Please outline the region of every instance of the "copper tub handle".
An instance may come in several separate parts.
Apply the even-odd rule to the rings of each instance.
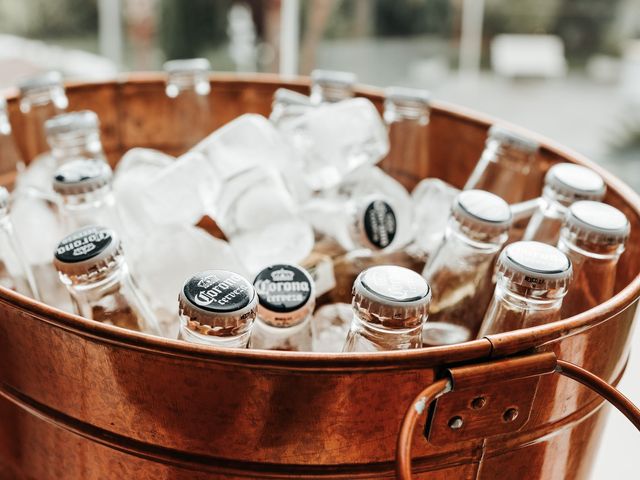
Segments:
[[[429,411],[430,404],[438,398],[455,389],[455,371],[459,369],[448,369],[449,376],[433,383],[419,393],[412,401],[403,418],[396,445],[396,468],[397,478],[401,480],[412,480],[411,461],[411,450],[414,431],[420,417]],[[551,361],[556,365],[551,372],[545,372],[544,366],[539,374],[556,373],[573,379],[596,393],[609,402],[630,420],[640,432],[640,409],[614,387],[587,370],[574,364],[558,359],[551,353],[545,353],[522,358],[528,365],[536,365],[537,359],[547,364]],[[503,375],[497,365],[504,365],[513,372],[513,364],[509,364],[510,359],[486,364],[494,375]],[[458,368],[470,371],[474,366]],[[525,375],[534,373],[530,370]],[[527,361],[528,357],[533,361]],[[478,378],[474,377],[474,381]]]

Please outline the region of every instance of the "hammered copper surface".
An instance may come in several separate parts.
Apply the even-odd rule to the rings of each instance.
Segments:
[[[367,354],[323,355],[286,352],[229,351],[149,337],[62,313],[0,288],[0,436],[0,477],[24,479],[119,479],[358,478],[394,478],[395,443],[401,419],[414,396],[441,374],[442,368],[533,350],[556,352],[557,357],[583,366],[614,384],[622,375],[628,357],[630,333],[640,291],[640,200],[630,189],[605,171],[541,138],[538,179],[556,161],[584,162],[602,174],[609,186],[606,200],[629,216],[633,231],[620,265],[616,296],[598,308],[555,324],[490,337],[460,345],[412,351]],[[527,423],[517,432],[436,446],[429,443],[417,428],[413,446],[415,479],[525,478],[529,479],[586,478],[604,419],[602,401],[570,379],[547,375],[540,377]],[[108,83],[72,85],[67,89],[72,108],[91,108],[100,115],[106,150],[113,164],[131,146],[152,146],[177,154],[179,141],[163,120],[167,107],[162,76],[148,73]],[[431,173],[461,187],[481,152],[490,120],[436,103],[431,116],[429,153]],[[217,75],[212,77],[212,129],[247,111],[268,114],[272,92],[283,83],[276,77]],[[21,148],[20,119],[15,99],[10,100],[10,114]],[[381,105],[381,91],[363,88],[359,91]],[[306,92],[306,82],[298,81],[286,85]]]

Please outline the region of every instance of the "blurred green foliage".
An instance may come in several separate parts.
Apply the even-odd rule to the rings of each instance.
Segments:
[[[382,36],[408,36],[420,34],[435,34],[445,36],[450,35],[452,30],[453,8],[451,0],[376,0],[374,23],[376,34]]]

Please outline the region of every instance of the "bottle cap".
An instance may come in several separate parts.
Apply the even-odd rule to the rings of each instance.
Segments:
[[[559,195],[565,199],[570,203],[581,200],[601,200],[604,196],[606,192],[606,185],[600,175],[588,168],[578,165],[567,163],[560,163],[550,168],[545,177],[545,188],[548,188],[557,195]]]
[[[354,239],[360,246],[374,250],[381,250],[386,248],[391,245],[396,235],[397,226],[395,213],[393,207],[381,197],[369,197],[359,204],[356,212],[354,229],[356,234]]]
[[[572,276],[572,266],[568,257],[557,248],[540,242],[530,241],[520,241],[511,244],[504,248],[497,262],[497,272],[501,274],[511,282],[535,290],[543,290],[567,288]]]
[[[83,133],[88,130],[98,130],[99,126],[99,120],[97,114],[92,111],[86,110],[60,114],[44,122],[47,137],[70,136],[74,136],[79,133]]]
[[[61,73],[57,71],[50,71],[48,72],[30,77],[20,82],[19,85],[20,95],[23,96],[37,90],[42,90],[53,87],[63,87],[63,78]]]
[[[353,308],[361,319],[390,328],[412,328],[423,324],[427,317],[429,305],[431,298],[431,290],[426,280],[420,275],[409,269],[397,266],[386,265],[372,267],[361,272],[358,276],[353,287]]]
[[[288,264],[275,264],[264,269],[255,277],[254,284],[259,300],[258,311],[259,318],[271,326],[280,327],[290,327],[300,323],[312,313],[315,306],[315,289],[313,279],[303,268]]]
[[[431,93],[427,90],[393,86],[385,89],[384,93],[386,101],[390,101],[394,103],[406,103],[415,104],[416,107],[429,107],[431,98]]]
[[[194,58],[190,59],[177,59],[168,61],[163,64],[163,70],[169,74],[178,73],[205,72],[209,72],[211,68],[209,60],[205,58]]]
[[[274,93],[274,103],[282,104],[289,106],[311,106],[311,103],[309,97],[305,95],[295,91],[284,88],[278,88]]]
[[[92,192],[110,184],[113,174],[111,168],[106,162],[84,159],[78,159],[69,162],[61,166],[54,175],[53,184],[53,188],[55,192],[61,195],[75,195]]]
[[[123,254],[119,238],[113,230],[98,226],[90,226],[77,231],[67,236],[59,243],[54,256],[54,264],[57,270],[62,274],[73,280],[90,280],[121,264],[123,260]]]
[[[538,142],[521,134],[508,129],[499,125],[493,125],[488,132],[488,140],[495,140],[503,144],[507,144],[517,149],[527,153],[534,153],[538,150],[539,146]]]
[[[452,215],[462,226],[466,230],[472,233],[479,233],[494,236],[506,233],[510,228],[512,216],[510,207],[502,198],[492,193],[481,190],[465,190],[456,196],[452,209]]]
[[[187,318],[187,328],[202,334],[223,337],[237,336],[248,331],[256,318],[258,298],[255,289],[248,281],[238,274],[223,270],[211,270],[201,272],[189,278],[185,283],[179,295],[179,313]]]
[[[567,214],[565,224],[568,231],[576,235],[576,239],[592,243],[611,245],[624,244],[629,236],[630,230],[630,224],[626,216],[621,211],[614,207],[604,203],[592,201],[580,201],[571,205]]]
[[[10,194],[8,190],[4,187],[0,185],[0,210],[4,210],[8,209],[10,201]]]
[[[316,69],[311,72],[311,79],[313,84],[324,86],[349,87],[353,87],[357,81],[357,77],[354,73],[350,72]]]

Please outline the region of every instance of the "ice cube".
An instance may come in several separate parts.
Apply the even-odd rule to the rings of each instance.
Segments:
[[[235,272],[248,279],[252,279],[228,243],[212,236],[198,227],[184,225],[179,227],[163,228],[156,229],[147,237],[145,242],[131,254],[127,244],[123,245],[131,265],[134,278],[146,296],[159,319],[163,334],[171,338],[176,338],[178,330],[178,319],[177,300],[179,292],[185,280],[196,272],[213,269],[221,269]]]
[[[34,189],[41,192],[52,193],[52,180],[55,172],[59,165],[56,159],[52,156],[51,152],[44,152],[33,159],[29,164],[26,169],[19,173],[16,179],[16,187],[24,190],[29,189]]]
[[[357,98],[333,104],[324,104],[285,124],[281,129],[287,139],[297,151],[296,159],[301,163],[300,167],[306,181],[313,190],[324,190],[339,184],[347,174],[366,164],[372,165],[377,163],[388,153],[389,145],[387,130],[378,112],[370,101],[363,98]]]
[[[311,253],[314,243],[314,237],[312,228],[308,223],[295,217],[275,222],[269,223],[253,230],[246,230],[230,238],[230,243],[236,253],[253,276],[264,268],[275,263],[288,263],[299,264]]]
[[[429,178],[423,180],[416,186],[411,195],[413,204],[413,224],[414,242],[411,249],[423,255],[428,256],[434,253],[442,241],[450,214],[453,202],[460,190],[439,179]]]
[[[256,168],[276,169],[283,178],[287,188],[296,199],[302,201],[309,197],[310,193],[295,158],[293,149],[289,146],[280,132],[265,117],[254,114],[244,114],[211,134],[194,147],[193,150],[202,153],[211,161],[220,181],[224,183],[236,177],[240,174]]]
[[[311,321],[312,331],[312,347],[314,352],[341,352],[345,343],[350,327],[353,316],[353,310],[351,305],[344,303],[336,303],[323,306],[316,311]]]

